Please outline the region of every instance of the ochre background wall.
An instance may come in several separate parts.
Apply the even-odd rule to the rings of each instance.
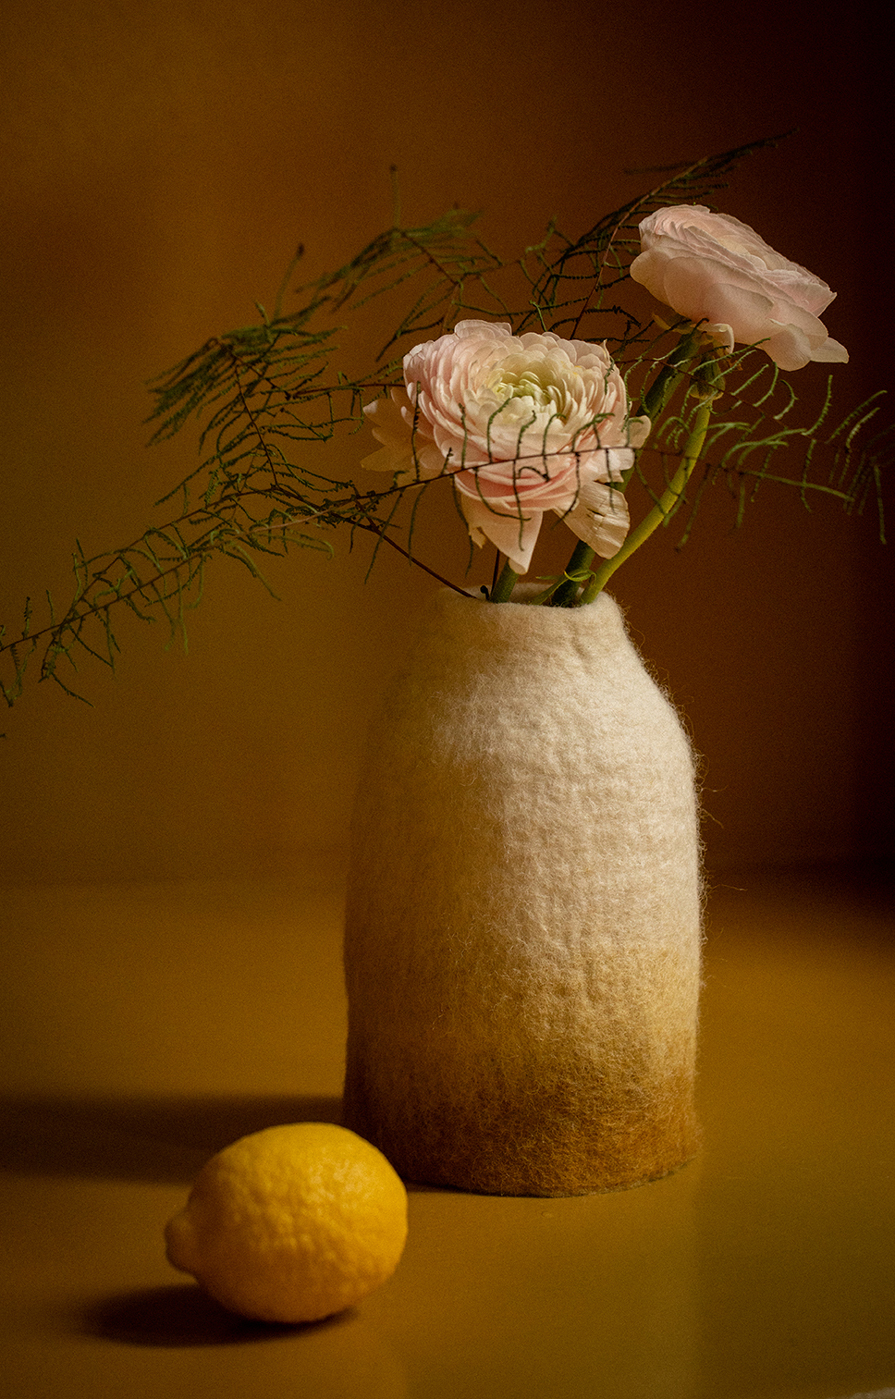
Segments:
[[[864,7],[750,7],[516,3],[509,7],[311,0],[151,0],[131,7],[108,0],[8,0],[2,25],[2,474],[0,522],[0,617],[15,628],[25,595],[67,597],[74,537],[91,553],[134,537],[148,521],[150,504],[194,464],[191,440],[147,451],[145,381],[216,332],[254,319],[253,300],[271,300],[297,240],[305,242],[307,278],[343,262],[391,222],[390,164],[399,166],[405,220],[422,223],[454,203],[483,211],[482,234],[504,253],[536,238],[552,215],[572,235],[649,186],[650,176],[625,170],[670,164],[798,127],[786,143],[743,167],[723,205],[839,290],[826,324],[853,357],[835,376],[842,408],[888,382],[892,293],[881,236],[892,130],[881,71],[887,46]],[[370,551],[341,542],[336,562],[305,555],[270,570],[277,603],[235,568],[213,567],[188,654],[164,653],[162,630],[124,621],[118,678],[87,666],[80,679],[94,709],[41,685],[6,717],[0,759],[0,878],[17,879],[137,878],[287,870],[303,849],[342,847],[365,720],[433,583],[390,556],[364,582]],[[767,490],[735,535],[726,501],[712,499],[691,546],[679,557],[663,537],[623,569],[613,589],[645,654],[683,707],[705,764],[706,847],[710,868],[756,860],[892,853],[892,554],[875,541],[876,522],[822,507],[809,517],[794,498]]]

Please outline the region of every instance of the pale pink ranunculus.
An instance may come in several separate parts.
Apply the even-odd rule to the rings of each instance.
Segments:
[[[450,333],[414,347],[404,359],[404,386],[364,408],[381,448],[362,462],[367,469],[392,471],[400,485],[450,474],[473,542],[481,545],[489,538],[519,573],[527,572],[545,510],[559,514],[576,534],[604,558],[617,553],[628,531],[628,511],[620,486],[650,428],[647,419],[629,419],[625,383],[604,346],[533,332],[514,337],[509,324],[464,320]]]
[[[678,206],[659,209],[640,223],[641,252],[630,268],[631,277],[681,316],[702,324],[702,328],[731,351],[735,343],[760,346],[783,370],[796,370],[811,361],[846,362],[849,356],[843,346],[829,337],[819,316],[836,296],[821,279],[772,250],[752,229],[731,216],[715,213],[702,206]]]

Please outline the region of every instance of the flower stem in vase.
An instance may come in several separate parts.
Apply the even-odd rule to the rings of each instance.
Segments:
[[[659,526],[667,523],[681,502],[688,482],[701,456],[710,420],[715,393],[702,401],[697,411],[679,468],[660,498],[614,556],[605,560],[592,575],[582,594],[582,606],[591,603],[602,590],[612,575],[655,531]]]
[[[512,593],[520,575],[514,571],[509,561],[506,560],[492,591],[490,601],[494,603],[510,602]]]
[[[575,606],[582,583],[582,575],[586,575],[590,570],[596,553],[585,541],[579,540],[574,549],[565,572],[565,577],[549,599],[548,605],[555,607],[566,607]]]
[[[650,387],[644,394],[639,410],[639,416],[655,422],[682,377],[697,347],[697,334],[693,329],[683,334]],[[589,591],[589,577],[597,552],[583,540],[579,540],[573,551],[563,579],[546,600],[552,607],[570,607],[592,601],[596,593]],[[625,487],[633,469],[633,465],[625,474],[624,481]]]

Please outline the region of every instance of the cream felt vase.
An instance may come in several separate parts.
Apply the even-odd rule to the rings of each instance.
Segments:
[[[353,822],[345,942],[349,1020],[344,1121],[382,1150],[406,1179],[492,1193],[542,1195],[582,1194],[630,1186],[668,1174],[694,1156],[698,1136],[693,1101],[701,943],[698,819],[691,748],[674,709],[648,674],[609,595],[576,610],[488,603],[445,590],[437,595],[410,656],[372,726]]]

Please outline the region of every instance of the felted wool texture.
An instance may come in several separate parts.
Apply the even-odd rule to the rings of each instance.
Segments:
[[[345,940],[345,967],[349,1006],[345,1123],[379,1147],[406,1179],[491,1193],[549,1195],[590,1193],[629,1186],[665,1175],[693,1157],[699,1137],[693,1104],[701,946],[701,897],[697,806],[691,748],[674,708],[652,680],[626,633],[619,607],[605,594],[585,608],[563,609],[485,603],[444,590],[436,596],[407,662],[372,724],[353,819]]]

